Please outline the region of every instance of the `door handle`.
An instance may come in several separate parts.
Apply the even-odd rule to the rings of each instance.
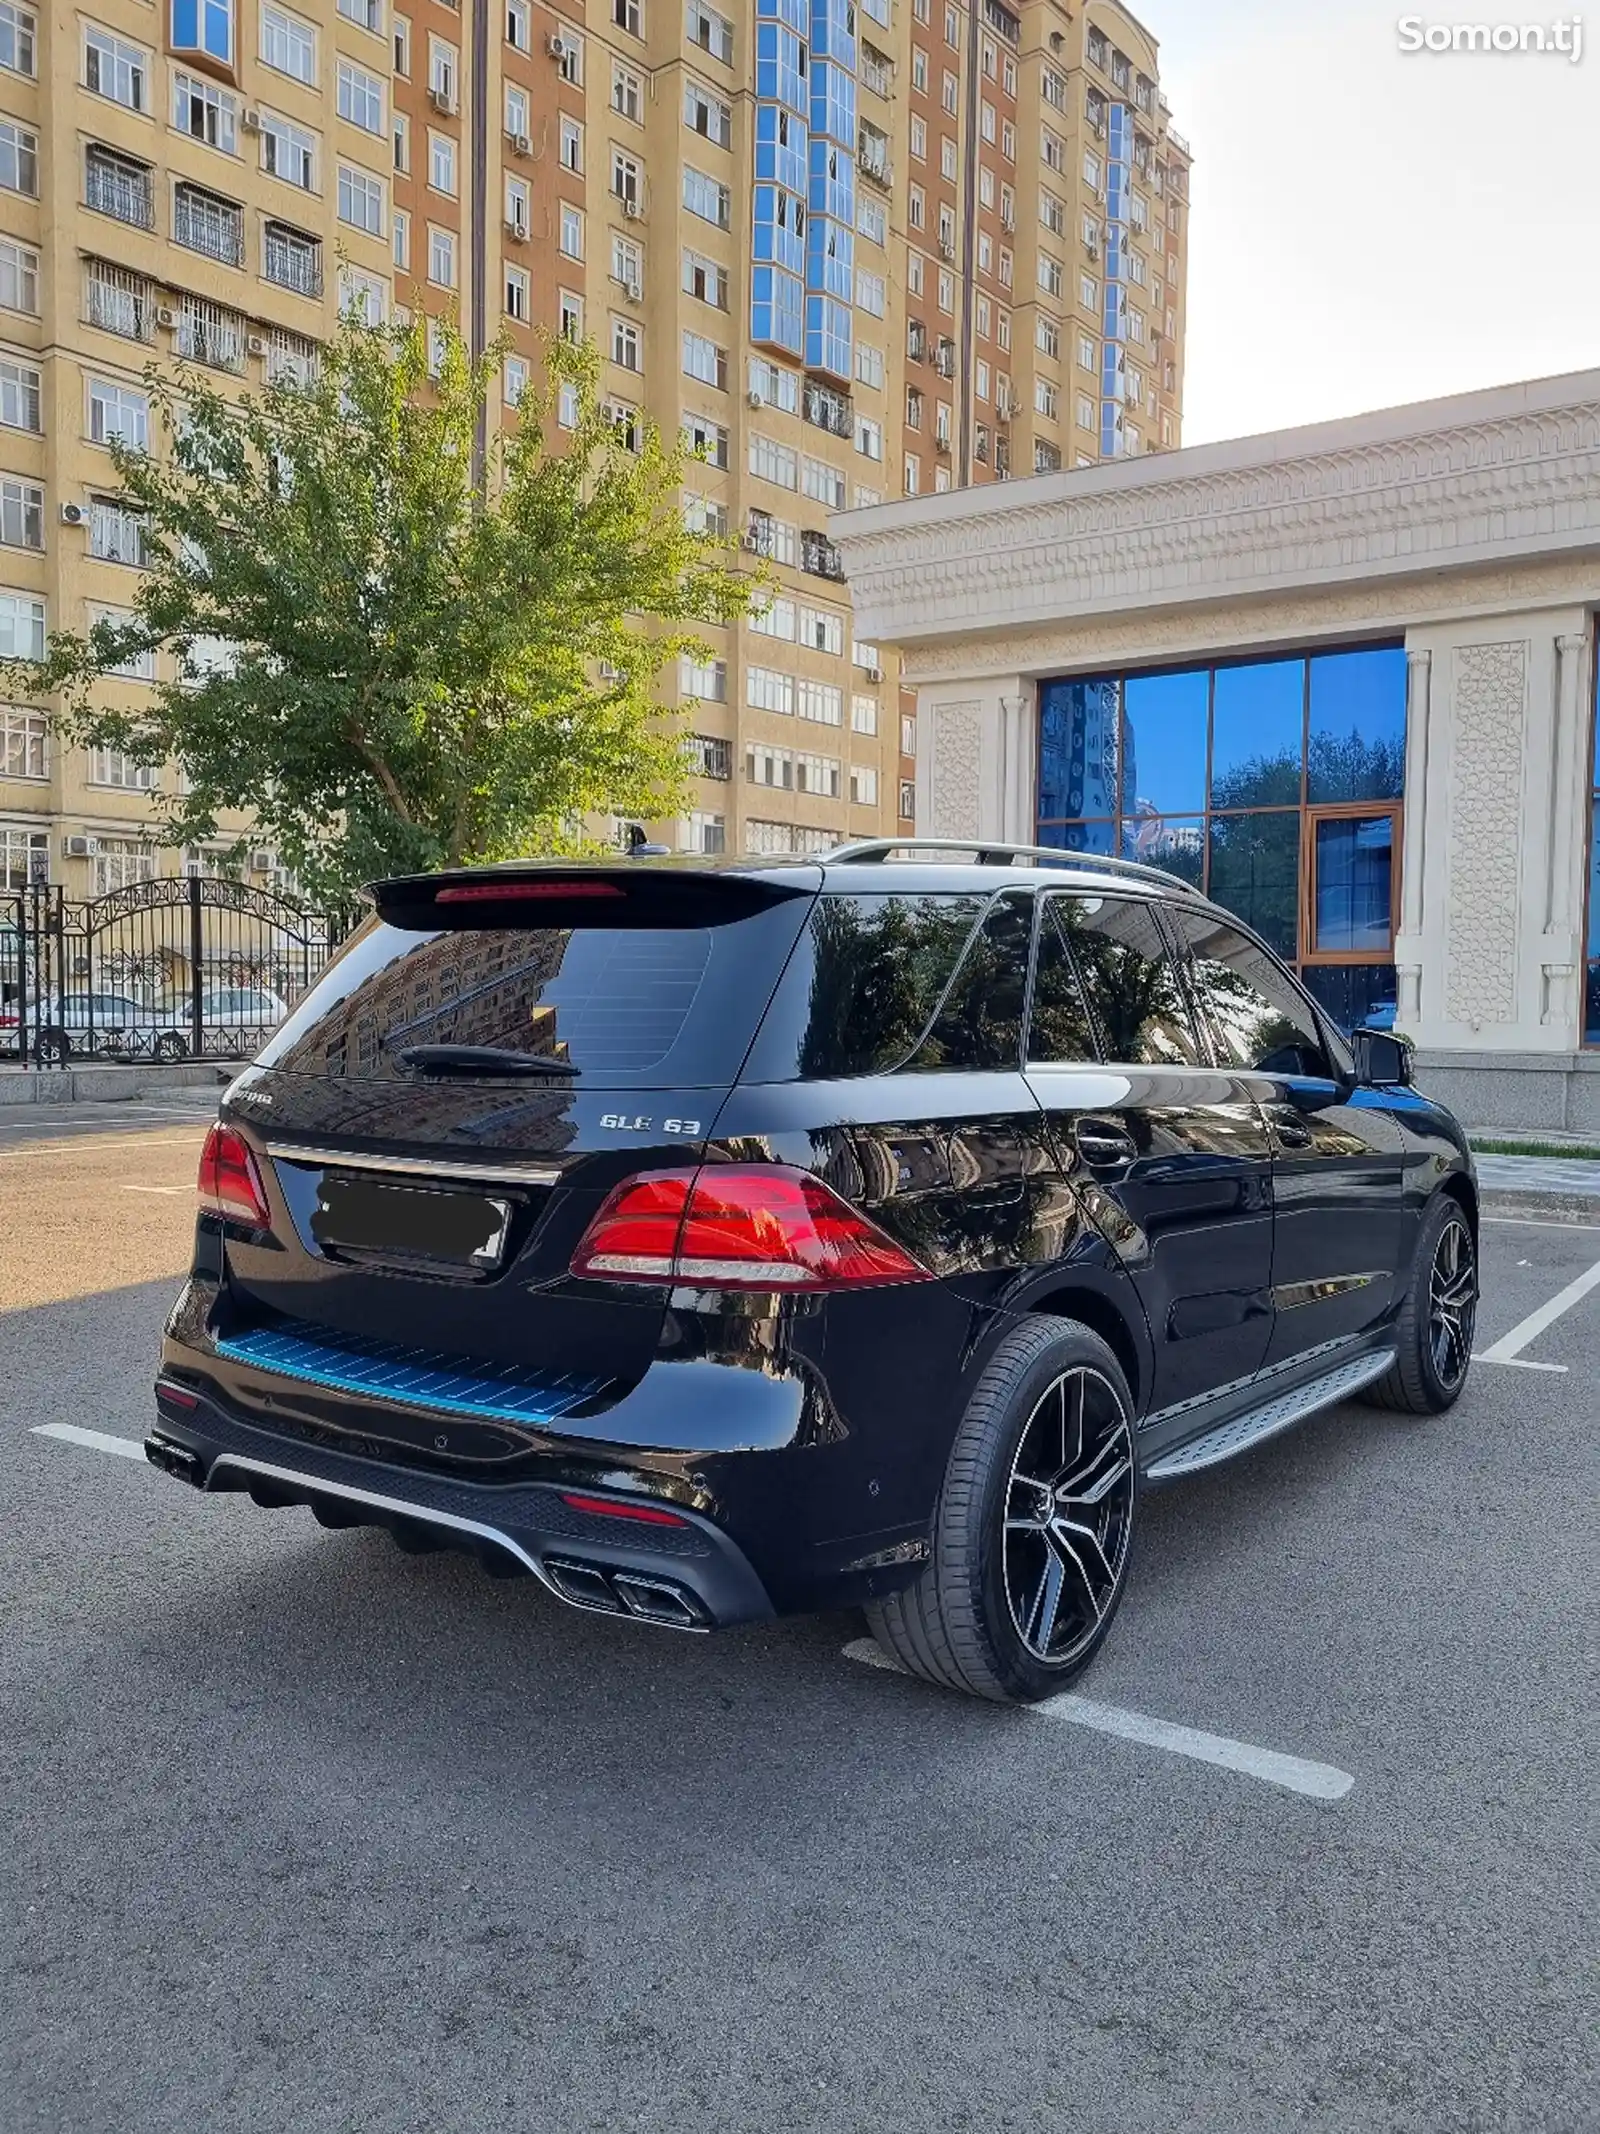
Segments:
[[[1129,1133],[1115,1122],[1092,1118],[1078,1120],[1074,1130],[1074,1141],[1080,1155],[1090,1166],[1109,1167],[1130,1164],[1138,1158],[1137,1146]]]
[[[1281,1114],[1273,1114],[1272,1123],[1275,1136],[1280,1147],[1287,1150],[1309,1149],[1313,1144],[1312,1131],[1303,1120],[1292,1114],[1286,1117]]]

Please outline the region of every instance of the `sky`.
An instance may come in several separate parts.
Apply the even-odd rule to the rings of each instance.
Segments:
[[[1161,84],[1194,155],[1183,442],[1199,443],[1600,364],[1600,11],[1583,19],[1584,55],[1402,53],[1397,24],[1415,12],[1423,24],[1572,21],[1528,0],[1398,0],[1130,0],[1133,12],[1159,40]]]

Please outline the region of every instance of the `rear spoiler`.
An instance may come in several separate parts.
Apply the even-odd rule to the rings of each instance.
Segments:
[[[822,868],[800,863],[777,869],[735,870],[648,863],[518,862],[499,867],[484,867],[389,879],[371,886],[378,917],[399,929],[418,931],[598,927],[628,929],[704,927],[730,923],[796,898],[814,896],[822,885]]]

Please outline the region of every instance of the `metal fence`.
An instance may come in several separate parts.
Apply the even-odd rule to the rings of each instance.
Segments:
[[[133,884],[87,902],[68,902],[59,888],[38,887],[0,895],[0,1061],[48,1069],[86,1060],[112,1061],[244,1060],[252,1056],[298,1001],[361,914],[310,911],[290,899],[223,878],[165,878]]]

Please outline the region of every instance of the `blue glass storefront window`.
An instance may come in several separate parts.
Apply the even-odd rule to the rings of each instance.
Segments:
[[[1317,656],[1310,660],[1310,713],[1306,796],[1313,803],[1399,799],[1403,792],[1406,719],[1406,657],[1403,648],[1394,647]]]
[[[1288,660],[1217,668],[1214,687],[1211,774],[1211,805],[1215,810],[1299,805],[1301,801],[1305,661]]]
[[[1117,773],[1120,749],[1122,684],[1112,679],[1048,682],[1040,688],[1040,766],[1039,815],[1041,821],[1109,817],[1116,813]]]
[[[1207,710],[1210,676],[1203,670],[1130,677],[1123,687],[1124,733],[1122,752],[1121,811],[1125,817],[1200,812],[1206,805]]]
[[[1210,895],[1253,927],[1278,954],[1293,962],[1298,956],[1299,889],[1302,816],[1297,809],[1245,815],[1212,815],[1208,858]]]
[[[1155,673],[1061,678],[1039,685],[1038,830],[1040,843],[1122,854],[1192,880],[1250,925],[1305,976],[1337,1019],[1347,1024],[1394,1016],[1393,891],[1403,795],[1406,663],[1402,648],[1382,646]],[[1591,903],[1591,1028],[1600,1043],[1600,866],[1597,861]],[[1597,755],[1595,814],[1600,839],[1600,760]]]
[[[1319,818],[1315,826],[1315,892],[1311,947],[1315,953],[1387,953],[1392,939],[1392,891],[1394,848],[1394,817],[1387,813],[1370,817]]]

